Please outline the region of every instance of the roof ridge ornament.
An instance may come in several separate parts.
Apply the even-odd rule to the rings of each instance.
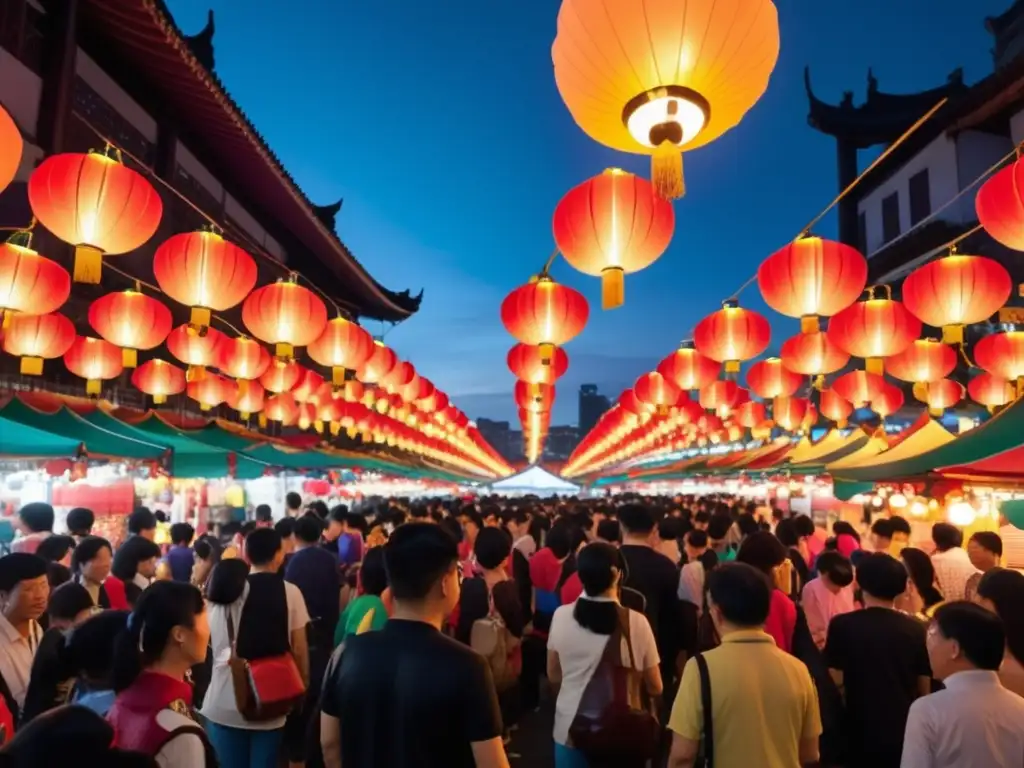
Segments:
[[[213,73],[215,65],[213,38],[215,31],[214,10],[209,8],[206,26],[195,35],[184,35],[183,38],[194,57],[208,72]]]

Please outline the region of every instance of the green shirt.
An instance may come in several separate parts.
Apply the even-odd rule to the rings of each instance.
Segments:
[[[349,603],[339,620],[336,630],[334,640],[335,648],[339,645],[349,636],[357,633],[361,624],[369,612],[373,611],[369,626],[369,631],[376,631],[382,629],[389,618],[384,604],[380,597],[375,595],[362,595]]]

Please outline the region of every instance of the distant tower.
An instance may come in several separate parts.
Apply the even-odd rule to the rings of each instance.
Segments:
[[[579,411],[578,422],[579,434],[581,438],[587,435],[596,424],[600,418],[610,407],[610,402],[607,397],[599,394],[597,385],[591,384],[585,384],[580,387],[579,398]]]

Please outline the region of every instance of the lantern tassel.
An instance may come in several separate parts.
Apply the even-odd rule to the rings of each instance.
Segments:
[[[602,310],[608,310],[618,308],[624,304],[624,270],[620,267],[609,267],[601,271],[602,289]]]
[[[346,432],[347,436],[351,439],[355,439],[358,434],[358,429],[355,427],[347,427]]]
[[[0,326],[4,329],[9,328],[12,316],[12,312],[9,310],[5,310],[0,307]]]
[[[86,383],[86,391],[88,395],[99,395],[101,392],[102,381],[98,379],[88,379]]]
[[[102,263],[102,251],[94,246],[80,245],[76,247],[73,271],[73,278],[74,282],[90,284],[97,284],[101,283]]]
[[[261,428],[265,429],[267,426],[267,418],[265,414],[261,412],[258,417],[258,423]]]
[[[43,359],[39,357],[22,357],[20,364],[20,371],[22,375],[40,376],[43,372]]]
[[[961,325],[948,325],[942,327],[942,337],[943,343],[950,344],[962,344],[964,340],[964,327]]]
[[[335,387],[340,387],[345,384],[346,374],[346,370],[344,367],[336,366],[332,368],[332,382]]]
[[[658,194],[667,201],[682,198],[685,194],[682,153],[676,145],[668,141],[664,141],[654,151],[652,155],[652,182]]]
[[[291,360],[294,355],[294,348],[292,344],[288,343],[277,343],[275,346],[275,353],[278,358],[282,360]]]
[[[542,365],[550,365],[554,355],[555,345],[550,343],[540,343],[539,348],[540,357]]]
[[[130,348],[122,348],[122,363],[124,368],[133,368],[137,367],[137,350]]]

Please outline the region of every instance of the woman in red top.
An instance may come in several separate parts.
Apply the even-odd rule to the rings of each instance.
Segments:
[[[750,535],[743,541],[737,554],[736,560],[753,566],[768,577],[773,587],[768,618],[765,623],[765,632],[772,636],[779,648],[789,653],[793,651],[793,637],[797,620],[797,610],[793,601],[778,587],[779,583],[789,584],[790,578],[786,547],[772,534],[766,531],[761,531]]]

